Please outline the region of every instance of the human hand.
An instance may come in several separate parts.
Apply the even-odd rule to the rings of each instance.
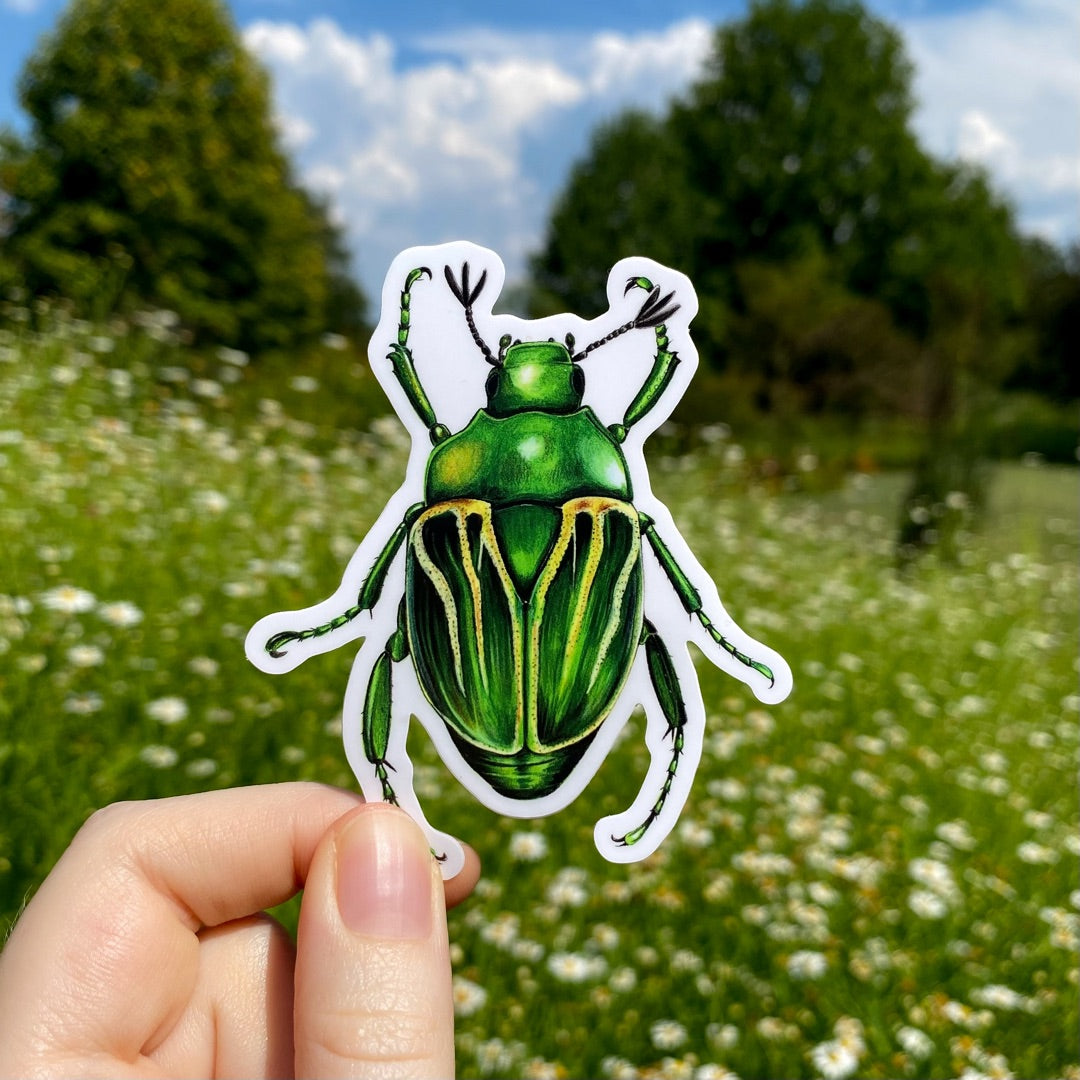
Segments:
[[[357,795],[319,785],[291,783],[113,805],[94,815],[74,839],[16,925],[0,957],[0,1076],[184,1076],[453,1077],[453,1011],[445,908],[467,897],[479,875],[478,858],[468,848],[465,871],[444,885],[422,832],[404,812],[383,804],[364,804]],[[262,912],[304,888],[296,949],[282,928]]]

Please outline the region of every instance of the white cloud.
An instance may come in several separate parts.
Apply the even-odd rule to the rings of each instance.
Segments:
[[[915,124],[928,149],[936,155],[982,165],[1016,207],[1022,227],[1062,242],[1076,238],[1080,229],[1077,211],[1080,204],[1080,53],[1075,49],[1080,29],[1080,7],[1072,0],[997,0],[980,8],[903,20],[901,24],[916,71],[915,88],[919,103]]]
[[[248,48],[261,57],[264,62],[271,65],[284,64],[295,65],[302,62],[308,51],[308,41],[306,35],[299,28],[291,24],[274,24],[259,20],[245,31],[244,38]]]
[[[584,152],[593,126],[629,106],[658,109],[697,78],[712,46],[713,26],[701,18],[687,19],[661,30],[637,33],[516,33],[479,29],[410,39],[407,63],[393,40],[381,34],[352,35],[328,18],[302,25],[261,20],[246,28],[245,41],[273,72],[279,128],[307,183],[330,197],[357,256],[357,271],[373,297],[392,258],[402,247],[468,237],[501,252],[511,280],[523,272],[525,255],[538,247],[549,206],[574,159]],[[985,0],[982,7],[901,19],[899,25],[916,69],[916,130],[932,154],[981,163],[1017,207],[1023,227],[1062,241],[1076,238],[1080,172],[1077,132],[1080,56],[1074,48],[1079,10],[1074,0]]]
[[[961,115],[959,121],[958,152],[959,157],[965,160],[989,164],[992,158],[1012,157],[1018,151],[1015,142],[980,110],[969,110]]]
[[[278,113],[275,119],[278,131],[286,147],[294,152],[312,140],[315,134],[315,129],[312,124],[302,117]]]
[[[424,38],[410,43],[421,55],[421,63],[406,67],[388,37],[351,35],[325,17],[306,25],[260,20],[245,29],[245,42],[273,73],[279,131],[297,158],[305,183],[331,197],[347,228],[365,286],[374,295],[394,253],[406,246],[465,237],[490,245],[502,253],[511,279],[522,272],[526,253],[538,245],[550,198],[596,121],[630,104],[657,108],[699,72],[712,34],[704,20],[688,20],[651,34],[517,35],[484,31]]]
[[[704,19],[691,19],[672,26],[663,31],[630,36],[609,32],[596,35],[589,47],[589,81],[591,89],[600,93],[610,93],[626,87],[632,94],[644,80],[662,80],[669,93],[682,90],[701,69],[711,50],[713,35],[713,26]]]

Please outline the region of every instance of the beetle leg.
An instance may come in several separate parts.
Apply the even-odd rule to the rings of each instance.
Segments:
[[[400,300],[400,312],[397,339],[391,346],[387,358],[391,362],[394,374],[405,393],[411,406],[427,427],[432,443],[437,444],[449,436],[449,429],[439,423],[417,373],[411,351],[407,345],[410,320],[411,288],[421,276],[431,277],[431,271],[423,266],[411,271],[407,276]]]
[[[362,731],[364,752],[367,759],[374,767],[382,789],[382,799],[397,806],[398,800],[390,782],[389,773],[394,767],[387,757],[392,719],[392,663],[400,662],[410,654],[405,626],[405,604],[403,599],[399,607],[397,628],[376,660],[369,679],[362,712]]]
[[[636,327],[653,327],[657,349],[652,368],[644,383],[628,407],[621,423],[612,425],[609,429],[618,442],[624,442],[630,429],[650,411],[664,394],[680,361],[678,354],[671,349],[666,326],[664,320],[676,311],[679,305],[668,306],[674,293],[661,297],[659,286],[654,286],[647,278],[631,278],[627,286],[627,293],[632,288],[643,288],[649,290],[649,295],[635,323]]]
[[[375,560],[359,592],[356,604],[326,623],[301,631],[282,631],[269,638],[264,647],[271,657],[278,658],[285,655],[284,646],[293,642],[301,642],[323,636],[349,623],[363,612],[372,609],[379,600],[390,567],[411,525],[424,509],[424,504],[418,502],[408,509],[403,520],[395,529]]]
[[[659,562],[688,614],[695,616],[714,641],[731,656],[768,679],[770,688],[775,685],[775,677],[771,668],[743,653],[719,632],[704,611],[699,593],[687,577],[659,535],[651,518],[641,514],[641,532],[648,540]]]
[[[670,653],[651,622],[645,618],[641,637],[651,681],[667,725],[665,737],[672,737],[672,753],[660,794],[642,823],[619,838],[612,835],[612,840],[620,846],[631,846],[639,842],[662,811],[675,779],[679,762],[684,750],[684,731],[687,719],[686,710]]]

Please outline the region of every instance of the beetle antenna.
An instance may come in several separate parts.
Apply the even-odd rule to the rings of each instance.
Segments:
[[[634,319],[629,321],[588,346],[581,352],[572,357],[573,362],[579,362],[586,358],[588,354],[633,329],[653,328],[661,325],[680,308],[681,304],[671,302],[675,294],[674,290],[661,297],[661,289],[644,278],[630,278],[624,294],[634,287],[649,288],[649,293]]]
[[[444,275],[451,290],[465,311],[467,324],[474,341],[490,365],[500,367],[501,361],[495,357],[479,333],[474,320],[472,308],[475,301],[483,289],[487,276],[486,268],[482,273],[479,280],[471,291],[469,285],[469,262],[462,263],[461,282],[456,281],[449,266],[444,266]]]

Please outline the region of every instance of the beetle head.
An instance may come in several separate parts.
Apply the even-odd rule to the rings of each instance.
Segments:
[[[554,341],[513,343],[506,351],[501,364],[490,372],[486,385],[489,412],[495,416],[505,416],[528,410],[536,410],[555,413],[570,413],[580,408],[584,389],[584,374],[579,366],[572,362],[570,354],[565,346]]]

